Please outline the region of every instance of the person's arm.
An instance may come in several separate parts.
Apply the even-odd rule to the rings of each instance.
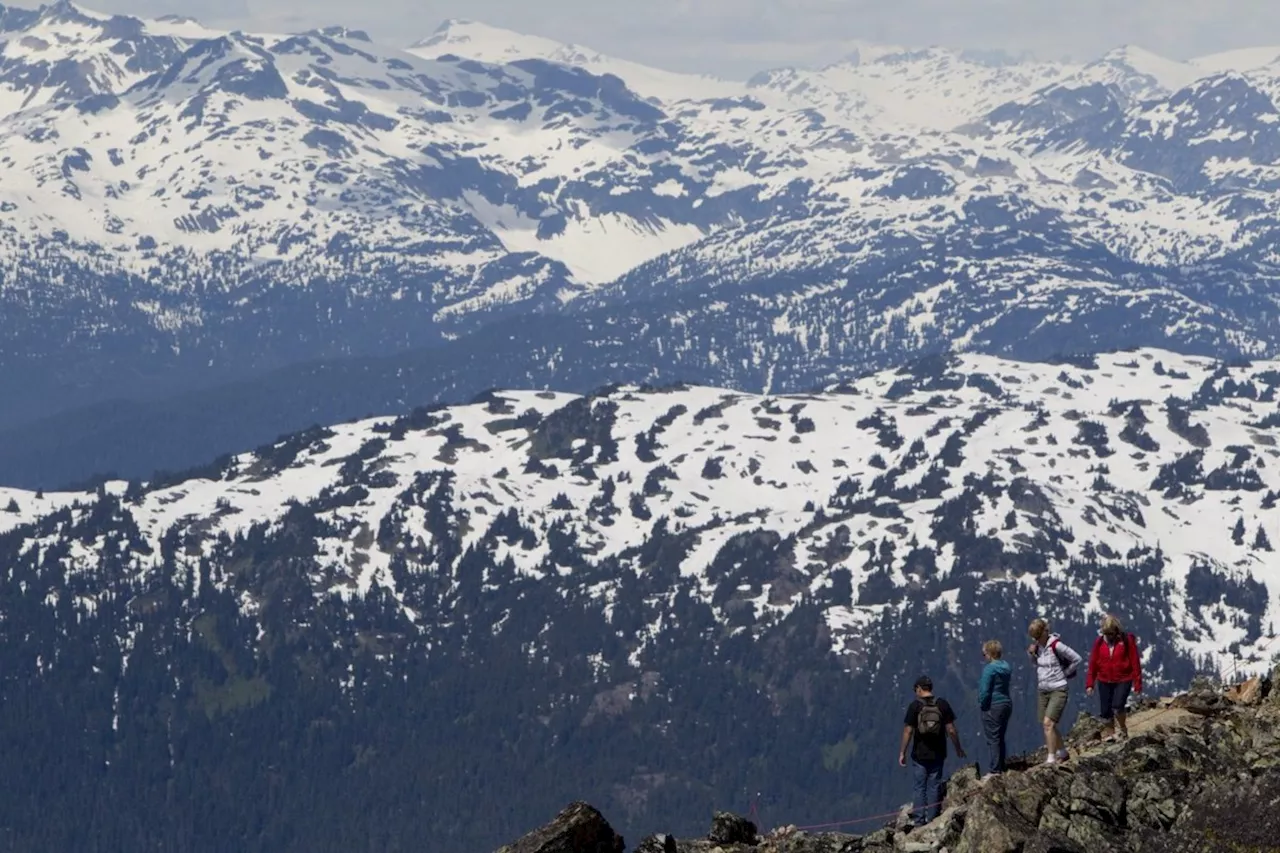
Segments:
[[[966,758],[966,753],[961,743],[957,729],[953,721],[946,725],[946,730],[955,749],[958,757],[962,758]]]
[[[994,673],[991,664],[987,664],[984,668],[981,675],[979,686],[979,705],[981,710],[985,711],[989,709],[991,703],[994,684]]]
[[[906,766],[906,758],[908,749],[912,735],[912,727],[906,724],[903,729],[901,740],[899,760],[900,766]]]
[[[1086,691],[1091,693],[1095,685],[1100,662],[1100,647],[1101,637],[1093,645],[1089,660],[1086,678]]]
[[[1138,650],[1136,638],[1131,633],[1129,636],[1129,652],[1131,660],[1132,670],[1134,674],[1133,683],[1133,690],[1138,693],[1142,693],[1141,657]]]
[[[1077,671],[1082,662],[1082,658],[1074,649],[1059,641],[1055,647],[1068,661],[1068,665],[1064,670],[1064,674],[1069,677]]]

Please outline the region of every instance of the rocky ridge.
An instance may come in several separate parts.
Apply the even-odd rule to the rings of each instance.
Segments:
[[[810,832],[788,825],[763,833],[747,817],[718,812],[705,839],[679,839],[667,834],[649,835],[634,848],[634,853],[974,853],[1104,853],[1123,851],[1147,852],[1280,851],[1280,692],[1272,689],[1280,674],[1279,666],[1271,674],[1226,687],[1198,679],[1186,693],[1158,700],[1142,698],[1130,719],[1130,740],[1115,744],[1102,742],[1098,722],[1083,712],[1067,740],[1074,756],[1069,763],[1052,767],[1042,765],[1042,754],[1014,758],[1005,774],[980,779],[973,765],[950,775],[943,815],[915,831],[906,828],[907,805],[895,820],[861,835],[838,832]],[[621,853],[626,845],[597,810],[581,802],[572,804],[546,826],[502,848],[496,853]]]

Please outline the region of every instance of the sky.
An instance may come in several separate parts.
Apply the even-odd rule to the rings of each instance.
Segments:
[[[86,7],[152,17],[170,13],[194,16],[209,25],[273,31],[293,31],[336,24],[365,30],[378,41],[406,45],[430,34],[446,18],[463,18],[590,47],[608,54],[674,70],[705,72],[736,78],[778,65],[821,65],[848,53],[856,42],[1028,51],[1044,58],[1093,58],[1118,45],[1135,44],[1171,58],[1185,58],[1234,48],[1280,45],[1280,3],[1263,0],[642,0],[335,0],[83,0]],[[13,5],[38,5],[34,0]]]

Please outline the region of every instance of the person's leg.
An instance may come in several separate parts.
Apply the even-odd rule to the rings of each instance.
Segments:
[[[1114,720],[1114,711],[1115,683],[1100,681],[1095,685],[1099,697],[1100,715],[1103,721],[1103,728],[1102,735],[1105,740],[1110,740],[1114,738],[1115,731]]]
[[[1132,687],[1132,682],[1123,682],[1115,685],[1112,707],[1118,727],[1120,739],[1127,739],[1128,735],[1127,722],[1127,703]]]
[[[1048,715],[1050,693],[1040,690],[1037,701],[1037,717],[1041,722],[1049,761],[1054,761],[1056,751],[1053,738],[1053,722]]]
[[[1058,725],[1065,710],[1067,702],[1067,692],[1065,689],[1060,691],[1054,691],[1050,697],[1047,713],[1048,718],[1052,721],[1052,734],[1055,744],[1053,750],[1059,760],[1065,760],[1067,756],[1064,740],[1059,730]]]
[[[913,758],[912,762],[913,784],[913,810],[911,816],[911,824],[922,825],[928,821],[925,815],[925,807],[928,803],[927,792],[928,775],[926,765]]]
[[[928,776],[929,782],[927,786],[927,822],[935,819],[941,814],[942,808],[941,802],[942,796],[942,780],[945,761],[940,760],[932,763],[928,766]]]
[[[997,761],[996,772],[1004,772],[1006,768],[1007,751],[1006,746],[1006,736],[1012,713],[1012,703],[1003,703],[995,707],[998,711],[997,721],[998,725],[997,732]]]
[[[994,705],[982,713],[983,731],[987,755],[986,773],[990,774],[1000,772],[1000,739],[999,709],[1005,706],[999,705]]]

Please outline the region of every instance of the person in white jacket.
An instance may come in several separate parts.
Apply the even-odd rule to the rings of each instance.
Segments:
[[[1034,642],[1027,649],[1037,668],[1038,702],[1037,716],[1042,722],[1047,752],[1046,764],[1066,761],[1069,755],[1057,726],[1067,705],[1069,680],[1075,677],[1082,662],[1081,656],[1060,640],[1059,635],[1050,633],[1048,622],[1040,617],[1031,622],[1028,632]]]

